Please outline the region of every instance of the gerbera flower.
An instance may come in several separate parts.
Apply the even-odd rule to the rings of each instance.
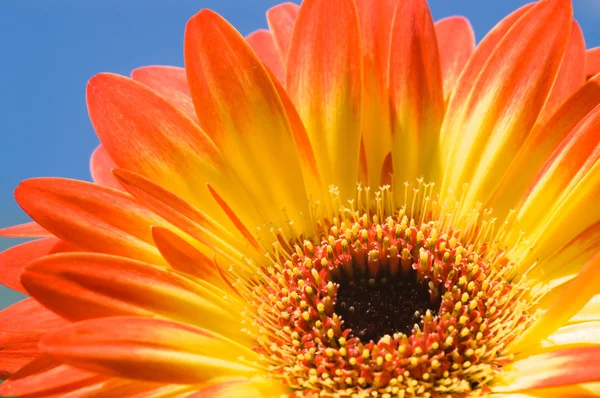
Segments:
[[[587,52],[569,0],[542,0],[519,9],[500,22],[476,47],[469,21],[457,16],[433,23],[425,0],[305,0],[300,7],[286,2],[267,11],[269,27],[244,38],[219,15],[205,9],[190,19],[185,32],[185,68],[150,66],[135,70],[130,78],[103,73],[91,79],[86,93],[90,117],[102,144],[90,159],[94,183],[55,178],[27,179],[15,190],[16,199],[34,223],[3,229],[2,236],[41,237],[2,253],[0,282],[32,296],[0,313],[0,372],[9,379],[0,386],[0,394],[25,397],[469,397],[576,397],[600,395],[600,271],[600,205],[600,77],[597,51]]]

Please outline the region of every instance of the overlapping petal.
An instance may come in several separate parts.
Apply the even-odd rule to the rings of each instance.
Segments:
[[[522,334],[509,345],[508,350],[515,353],[527,352],[528,348],[535,348],[535,343],[548,336],[565,324],[584,307],[587,302],[598,293],[598,286],[600,286],[600,272],[597,272],[600,262],[600,252],[589,261],[577,276],[567,285],[558,298],[539,319]]]
[[[594,76],[600,72],[600,47],[595,47],[586,51],[585,58],[585,74],[588,79]]]
[[[242,36],[229,23],[213,12],[204,9],[188,22],[185,37],[185,56],[186,70],[197,115],[201,125],[243,182],[251,197],[256,199],[269,220],[285,220],[283,208],[293,214],[308,214],[305,191],[298,153],[294,144],[293,133],[284,108],[268,73]],[[225,188],[212,184],[218,191],[223,192]],[[283,185],[287,189],[279,189]]]
[[[148,66],[135,69],[131,73],[131,78],[144,84],[163,96],[186,113],[192,120],[197,121],[197,117],[193,105],[185,71],[183,68],[168,66]]]
[[[426,0],[398,1],[392,26],[390,47],[395,50],[390,52],[388,82],[390,90],[392,145],[392,158],[395,186],[400,187],[406,181],[414,181],[422,175],[429,181],[439,176],[438,152],[439,142],[439,133],[444,113],[444,99],[441,67],[435,29]],[[410,150],[417,147],[420,150]]]
[[[584,347],[561,350],[532,356],[511,364],[502,375],[502,379],[511,382],[505,386],[498,386],[493,389],[498,392],[520,391],[564,386],[596,381],[600,378],[600,347]]]
[[[435,23],[436,36],[439,49],[439,56],[443,80],[444,96],[447,99],[451,94],[460,74],[475,50],[475,35],[472,27],[468,19],[459,16],[443,18]]]
[[[193,204],[201,204],[204,209],[215,217],[223,216],[212,201],[207,196],[206,181],[225,186],[231,195],[232,200],[245,200],[244,191],[232,174],[228,179],[228,183],[223,185],[223,179],[230,171],[218,149],[212,141],[189,116],[166,98],[142,84],[128,78],[111,74],[99,74],[89,81],[87,91],[87,101],[91,120],[103,146],[114,161],[119,167],[135,172],[188,200]],[[252,217],[252,208],[248,207],[248,216]]]
[[[547,101],[539,115],[537,123],[542,123],[546,121],[564,101],[572,95],[586,80],[584,67],[585,63],[585,43],[583,33],[578,23],[574,21],[572,26],[571,35],[563,61]]]
[[[31,222],[29,223],[21,224],[8,227],[0,229],[0,236],[7,238],[31,238],[48,237],[53,235],[48,231],[35,222]]]
[[[32,218],[59,238],[76,245],[85,250],[121,255],[142,260],[149,260],[160,264],[164,261],[152,243],[151,225],[168,225],[164,220],[136,201],[129,195],[120,191],[98,185],[80,181],[56,178],[40,178],[23,181],[18,187],[15,194],[18,203]]]
[[[90,170],[92,179],[95,183],[116,189],[122,190],[123,188],[115,179],[110,170],[117,169],[116,165],[102,145],[99,145],[93,152],[90,159]]]
[[[504,178],[498,182],[493,195],[488,204],[501,214],[516,206],[523,199],[529,186],[544,164],[561,143],[573,130],[600,102],[600,77],[589,81],[581,87],[557,109],[553,115],[543,124],[537,124],[517,154]]]
[[[25,290],[21,283],[20,278],[25,266],[31,261],[49,254],[72,251],[78,251],[77,247],[54,237],[49,237],[20,244],[10,248],[0,254],[0,283],[14,290],[25,293]]]
[[[358,174],[358,160],[360,137],[363,74],[362,69],[362,52],[358,16],[356,6],[352,0],[334,0],[325,2],[316,0],[307,0],[302,3],[296,22],[289,52],[286,83],[288,92],[303,121],[316,156],[317,164],[326,185],[336,184],[344,196],[353,195]]]
[[[543,235],[543,242],[539,242],[535,250],[529,253],[529,257],[544,258],[563,244],[600,219],[600,212],[592,205],[600,188],[597,181],[600,176],[600,136],[598,132],[600,125],[600,106],[596,106],[570,133],[548,159],[536,177],[517,216],[522,228],[529,232],[532,243],[537,243]],[[585,215],[581,214],[578,209],[587,208]]]
[[[264,64],[273,73],[280,83],[285,84],[285,69],[271,33],[268,30],[262,29],[253,32],[246,37],[246,39],[258,57]]]
[[[29,363],[12,376],[10,379],[0,384],[0,395],[4,396],[35,397],[44,397],[65,396],[74,391],[83,392],[104,382],[107,378],[91,372],[81,370],[67,365],[63,365],[46,356],[42,356]]]
[[[131,315],[147,317],[162,318],[198,325],[210,330],[239,337],[240,333],[239,321],[235,315],[239,305],[236,298],[228,298],[219,296],[199,284],[168,269],[124,258],[99,254],[85,254],[62,254],[46,257],[36,261],[27,267],[21,278],[23,285],[32,296],[46,307],[67,319],[74,321],[103,317]]]
[[[470,188],[463,202],[463,213],[468,212],[474,205],[476,200],[484,201],[498,179],[502,178],[507,169],[505,165],[517,149],[522,145],[544,105],[552,88],[563,59],[572,26],[572,10],[570,0],[545,0],[537,3],[523,14],[500,41],[475,79],[470,82],[461,79],[458,85],[471,83],[470,94],[464,96],[465,89],[457,86],[457,94],[451,97],[441,133],[445,139],[442,150],[452,157],[445,166],[442,188],[443,193],[448,189],[457,190],[463,183],[470,182]],[[467,69],[479,67],[469,62]]]
[[[397,0],[386,0],[378,1],[376,8],[371,0],[357,0],[356,4],[359,17],[364,69],[362,123],[361,130],[363,145],[361,149],[361,157],[364,153],[365,162],[361,160],[361,171],[366,177],[363,181],[373,186],[382,185],[384,177],[390,177],[385,173],[380,179],[380,172],[384,166],[386,158],[390,152],[391,145],[390,112],[388,89],[388,77],[391,30]]]
[[[39,339],[47,333],[65,326],[68,322],[45,308],[38,302],[32,298],[28,298],[0,311],[0,378],[6,378],[40,355],[38,344]]]
[[[114,317],[78,322],[56,332],[46,334],[40,342],[41,349],[49,355],[65,363],[102,374],[156,382],[188,384],[205,382],[211,379],[226,376],[257,375],[259,371],[250,364],[256,354],[232,341],[219,336],[205,330],[165,320],[129,317]],[[246,357],[248,365],[242,363],[239,357]]]
[[[283,65],[284,69],[287,69],[288,54],[294,28],[299,9],[298,5],[290,2],[286,2],[273,7],[267,11],[267,21],[277,50]],[[285,85],[285,78],[283,81]]]

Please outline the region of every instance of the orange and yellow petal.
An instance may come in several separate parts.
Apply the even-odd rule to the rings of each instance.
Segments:
[[[455,94],[450,99],[442,130],[442,146],[446,160],[442,187],[442,191],[449,189],[457,191],[463,182],[470,181],[470,188],[462,204],[464,215],[472,208],[477,200],[485,202],[495,183],[506,171],[505,163],[523,143],[538,117],[552,88],[565,53],[572,26],[572,9],[570,0],[547,0],[538,2],[524,13],[497,44],[483,67],[470,61],[457,85]],[[485,46],[482,41],[474,56]],[[473,80],[463,79],[464,75],[473,76]],[[479,73],[473,73],[469,69],[476,69]]]
[[[286,190],[276,189],[290,181],[303,181],[298,152],[295,147],[293,133],[282,103],[267,71],[242,36],[220,16],[208,10],[203,10],[188,22],[185,38],[185,63],[192,96],[200,124],[240,179],[251,198],[261,204],[260,210],[268,220],[286,220],[285,211],[292,215],[308,214],[304,184],[291,184]],[[223,195],[225,188],[220,183],[211,183]]]
[[[459,16],[449,17],[436,21],[435,26],[440,62],[443,80],[444,94],[445,99],[448,99],[454,88],[460,74],[475,50],[475,35],[472,27],[468,19]]]
[[[286,88],[305,126],[316,156],[316,162],[326,184],[335,184],[345,197],[355,191],[358,172],[358,158],[360,142],[363,73],[362,66],[362,54],[358,15],[354,2],[350,0],[335,0],[327,2],[308,0],[301,4],[290,46],[287,69]],[[334,19],[329,18],[330,15],[336,15]]]
[[[39,343],[42,351],[61,362],[102,374],[156,382],[184,384],[201,383],[215,378],[231,376],[249,376],[258,375],[259,371],[252,363],[255,359],[255,353],[237,343],[205,330],[175,322],[157,319],[129,317],[113,317],[78,322],[44,336]]]
[[[0,351],[2,355],[0,359],[0,378],[5,379],[42,354],[38,347],[39,339],[50,331],[57,330],[67,325],[66,321],[44,307],[33,298],[28,298],[0,311],[0,323],[2,327],[0,331]]]

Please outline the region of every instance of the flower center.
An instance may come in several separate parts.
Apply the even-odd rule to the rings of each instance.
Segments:
[[[270,375],[297,391],[292,397],[320,395],[341,397],[390,395],[407,397],[477,396],[490,390],[490,384],[511,358],[504,353],[504,347],[534,321],[533,307],[537,296],[519,275],[517,265],[510,260],[503,238],[508,221],[496,232],[489,212],[462,219],[454,215],[448,202],[437,197],[429,207],[427,197],[420,201],[424,206],[406,205],[392,213],[390,203],[380,202],[376,211],[359,212],[351,209],[317,223],[317,236],[289,241],[278,239],[268,256],[269,263],[243,287],[251,305],[253,335],[257,336],[255,350],[261,354]]]
[[[431,297],[428,285],[422,281],[418,281],[416,273],[410,272],[407,276],[399,273],[392,275],[388,272],[382,271],[380,275],[373,277],[352,273],[340,272],[338,277],[332,277],[333,282],[339,285],[337,292],[337,300],[334,308],[336,313],[344,320],[344,326],[352,331],[351,335],[357,337],[363,342],[373,341],[377,342],[386,335],[393,335],[399,332],[409,335],[415,324],[421,322],[421,314],[425,314],[427,310],[436,316],[441,300]]]

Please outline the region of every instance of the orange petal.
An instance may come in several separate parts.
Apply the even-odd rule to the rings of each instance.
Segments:
[[[600,347],[585,347],[562,350],[537,355],[515,362],[504,369],[500,377],[504,378],[507,385],[495,386],[493,392],[507,392],[532,390],[538,388],[546,388],[580,384],[581,383],[600,381]]]
[[[0,283],[7,287],[26,294],[26,292],[20,281],[20,277],[25,266],[33,260],[49,254],[70,251],[78,251],[76,246],[66,243],[62,244],[60,239],[53,237],[50,237],[24,243],[11,247],[0,254]]]
[[[501,214],[505,214],[508,210],[515,207],[525,194],[528,187],[544,164],[564,139],[600,102],[600,77],[590,80],[585,84],[560,106],[558,110],[543,125],[537,124],[515,157],[508,172],[497,186],[494,194],[487,207],[492,207]]]
[[[565,349],[585,346],[600,345],[600,321],[591,321],[565,326],[560,328],[542,342],[542,351]]]
[[[63,365],[48,357],[42,356],[29,363],[0,385],[0,396],[48,397],[64,395],[75,390],[82,390],[89,386],[106,380],[106,377],[97,375],[93,373],[75,368],[67,365]]]
[[[111,74],[99,74],[89,81],[87,89],[88,109],[92,123],[103,145],[111,157],[119,167],[138,173],[180,196],[194,204],[202,204],[207,211],[216,210],[212,201],[206,199],[206,192],[203,182],[210,181],[220,181],[226,177],[224,164],[217,148],[206,134],[202,132],[198,125],[176,106],[149,88],[140,83],[125,77]],[[229,185],[234,187],[233,180],[229,180]]]
[[[600,321],[600,294],[596,294],[577,314],[570,319],[570,323],[576,323],[594,321]]]
[[[247,42],[254,51],[260,60],[271,70],[281,84],[285,84],[285,69],[277,49],[275,45],[273,37],[269,31],[264,29],[260,29],[249,34],[246,38]]]
[[[533,242],[544,239],[528,256],[544,258],[567,241],[600,219],[600,209],[592,207],[574,207],[578,200],[595,200],[594,191],[599,186],[594,183],[597,174],[594,170],[600,166],[600,140],[598,134],[600,127],[600,105],[598,105],[571,132],[549,158],[536,177],[517,216],[520,227],[527,231]],[[588,209],[584,215],[578,211],[583,208]]]
[[[269,9],[266,14],[268,23],[275,45],[283,64],[284,69],[287,67],[288,55],[293,32],[299,9],[297,4],[287,2],[285,3],[279,4]],[[285,83],[285,79],[281,81]]]
[[[159,227],[154,227],[152,231],[155,243],[160,252],[167,261],[174,269],[194,276],[212,283],[218,286],[223,286],[223,281],[211,259],[198,250],[179,236],[167,229]]]
[[[534,4],[530,3],[514,11],[503,19],[491,30],[486,35],[477,46],[475,51],[467,62],[455,85],[455,89],[452,94],[454,98],[450,104],[453,107],[447,110],[447,117],[462,111],[462,105],[466,102],[468,97],[475,82],[481,71],[498,44],[512,27]],[[451,130],[441,130],[441,141],[444,147],[453,141],[455,133]],[[447,158],[451,155],[447,153]]]
[[[28,238],[49,237],[53,235],[35,222],[28,223],[17,225],[0,229],[0,237],[11,238]]]
[[[585,83],[586,79],[584,67],[585,65],[585,43],[583,33],[578,23],[574,21],[569,42],[562,64],[549,97],[536,122],[541,124],[548,120],[561,104],[566,100],[580,87]]]
[[[209,216],[179,197],[140,175],[126,170],[117,169],[113,171],[116,178],[125,188],[131,194],[142,203],[175,226],[201,242],[219,249],[220,252],[224,248],[229,253],[241,254],[231,247],[230,243],[237,247],[243,247],[236,244],[240,237],[235,236]]]
[[[272,75],[272,80],[278,93],[284,107],[293,132],[294,138],[300,157],[306,189],[310,197],[314,200],[322,200],[324,191],[322,179],[317,164],[315,154],[306,130],[298,112],[281,83]]]
[[[600,253],[594,256],[585,266],[575,279],[570,282],[560,296],[540,318],[531,326],[517,339],[510,344],[507,349],[514,353],[527,352],[527,349],[550,335],[560,327],[566,324],[574,315],[578,313],[595,294],[599,293],[600,279],[600,272],[597,272],[600,265]]]
[[[82,398],[112,398],[116,397],[123,398],[183,398],[189,396],[190,393],[197,390],[196,386],[181,385],[175,384],[169,384],[150,382],[142,382],[138,380],[134,380],[121,378],[108,378],[103,383],[99,383],[93,391],[87,395],[82,395]],[[64,398],[72,398],[71,395]],[[79,398],[78,395],[73,398]]]
[[[595,47],[586,51],[585,58],[585,74],[588,79],[594,76],[600,72],[600,47]]]
[[[441,19],[435,23],[435,29],[439,51],[439,55],[443,80],[444,95],[447,100],[467,62],[475,50],[475,35],[469,20],[461,16],[454,16]]]
[[[186,397],[187,398],[227,398],[232,397],[255,398],[262,398],[266,396],[253,386],[250,380],[245,380],[241,380],[229,381],[212,385]]]
[[[438,137],[444,113],[444,97],[440,61],[435,30],[429,9],[425,0],[398,1],[392,28],[390,48],[395,49],[390,52],[389,69],[389,79],[392,129],[392,157],[395,186],[399,187],[406,181],[412,181],[424,175],[427,181],[437,177],[439,164],[433,160],[438,158]],[[414,150],[406,148],[420,148]]]
[[[353,0],[334,0],[328,1],[306,0],[301,5],[290,46],[286,81],[288,93],[295,104],[308,132],[325,185],[334,184],[340,188],[342,197],[354,197],[358,172],[362,98],[362,54],[359,24],[356,6]]]
[[[105,255],[80,253],[78,254],[62,254],[46,257],[31,263],[25,270],[21,278],[23,284],[29,293],[49,309],[72,321],[76,321],[94,318],[127,315],[164,318],[197,325],[219,332],[240,335],[235,315],[235,309],[229,301],[216,295],[194,282],[167,269],[119,257]]]
[[[32,298],[28,298],[0,311],[0,379],[5,379],[32,360],[40,355],[38,344],[40,337],[48,332],[64,326],[67,322],[45,308]]]
[[[283,206],[300,225],[305,221],[299,218],[298,213],[308,214],[305,192],[298,153],[294,141],[293,133],[284,108],[268,73],[245,40],[230,24],[217,14],[208,10],[203,10],[188,21],[185,36],[185,64],[194,103],[201,125],[213,140],[244,184],[251,197],[256,199],[267,219],[282,222],[285,218],[281,211]],[[211,183],[213,187],[223,193],[223,188]]]
[[[385,185],[380,179],[379,172],[382,168],[391,147],[391,134],[389,121],[388,74],[390,43],[390,32],[395,8],[398,0],[357,0],[356,4],[359,17],[363,57],[364,83],[363,87],[362,116],[361,134],[362,134],[360,173],[366,177],[358,180],[368,185],[375,186]]]
[[[117,167],[113,160],[110,157],[102,145],[99,145],[93,152],[90,159],[90,170],[92,179],[95,183],[119,190],[123,190],[123,187],[116,181],[111,172],[111,170]]]
[[[229,206],[225,200],[216,192],[214,188],[208,185],[208,189],[215,200],[227,215],[238,230],[251,246],[261,253],[265,251],[243,223],[236,214]]]
[[[131,78],[147,86],[156,91],[182,110],[188,116],[193,120],[197,122],[197,117],[193,105],[185,71],[183,68],[168,66],[147,66],[135,69],[131,73]]]
[[[553,281],[562,279],[570,275],[576,275],[587,262],[597,251],[600,246],[600,222],[597,222],[585,230],[563,246],[558,248],[551,254],[544,258],[538,259],[538,261],[527,273],[527,277],[532,283],[541,282],[545,284],[553,284]]]
[[[155,261],[160,263],[164,261],[154,246],[151,234],[151,225],[167,225],[165,221],[141,205],[126,193],[98,185],[80,181],[56,178],[40,178],[23,181],[16,190],[15,195],[19,204],[33,219],[60,238],[76,245],[85,250],[122,255],[137,259]]]
[[[253,375],[258,373],[257,369],[237,362],[240,356],[244,356],[250,362],[255,357],[252,351],[237,344],[205,330],[165,320],[129,317],[115,317],[79,322],[45,336],[40,342],[41,349],[62,362],[103,374],[155,382],[179,383],[184,384],[202,382],[214,377]]]
[[[470,188],[463,203],[462,213],[466,214],[474,206],[476,201],[485,201],[507,170],[507,159],[511,159],[526,139],[548,97],[557,75],[568,43],[572,26],[572,6],[570,0],[546,0],[535,3],[512,27],[498,44],[479,74],[466,99],[461,95],[452,95],[443,127],[443,136],[453,140],[443,145],[443,150],[453,159],[445,165],[443,192],[449,189],[456,191],[464,182],[470,182]],[[456,86],[457,93],[462,93],[463,88]],[[465,73],[474,66],[469,62]]]

